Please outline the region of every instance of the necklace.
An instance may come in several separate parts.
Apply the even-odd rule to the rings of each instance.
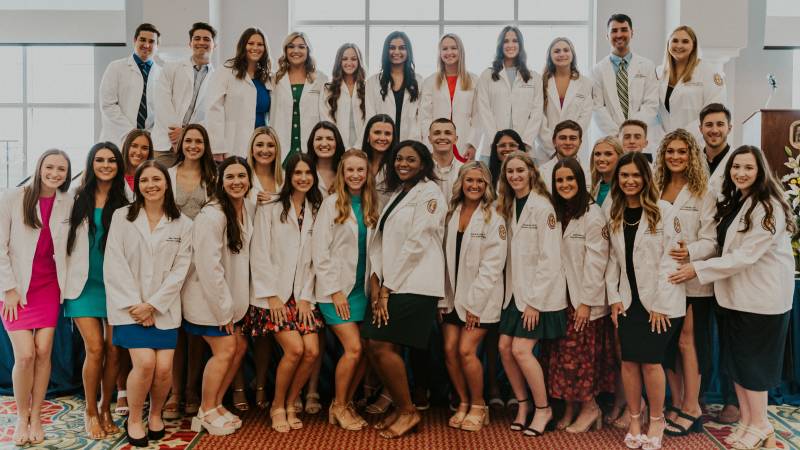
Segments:
[[[632,223],[627,222],[624,218],[622,220],[624,224],[625,225],[631,227],[638,226],[641,220],[641,216],[639,219]]]

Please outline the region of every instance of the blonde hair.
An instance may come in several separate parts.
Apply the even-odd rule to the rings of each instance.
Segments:
[[[457,71],[458,73],[458,77],[461,81],[460,85],[462,90],[466,91],[473,88],[472,81],[467,72],[465,61],[465,53],[463,43],[459,36],[453,33],[447,33],[440,38],[438,46],[439,50],[441,50],[441,45],[445,38],[449,38],[454,40],[458,49],[459,58]],[[442,83],[446,81],[446,74],[445,65],[439,53],[438,58],[438,71],[436,79],[436,85],[437,89],[441,87]]]
[[[640,203],[642,206],[644,214],[648,222],[648,229],[651,233],[655,233],[659,222],[661,221],[661,213],[658,205],[659,195],[659,191],[656,185],[652,180],[652,174],[649,163],[643,153],[635,152],[630,152],[623,155],[620,159],[615,169],[613,182],[610,193],[612,203],[609,222],[611,230],[615,232],[619,229],[623,219],[624,211],[627,205],[625,195],[619,185],[619,174],[621,167],[631,164],[636,166],[642,178],[642,189],[638,194]]]
[[[590,155],[590,172],[591,180],[590,191],[593,197],[597,196],[599,189],[600,182],[602,181],[602,176],[596,169],[594,157],[594,151],[597,146],[601,144],[606,144],[612,147],[619,158],[624,153],[622,145],[617,137],[609,135],[601,138],[596,141],[592,147],[592,151]]]
[[[366,164],[367,169],[366,180],[361,192],[363,218],[365,225],[369,228],[374,228],[377,224],[379,215],[377,194],[374,177],[370,176],[369,171],[369,160],[365,152],[359,149],[353,148],[345,151],[337,168],[336,179],[334,185],[334,190],[337,196],[335,205],[337,213],[334,223],[339,224],[344,224],[349,220],[351,213],[351,196],[347,188],[344,171],[345,163],[349,158],[358,158],[363,160]]]
[[[688,181],[687,186],[690,193],[697,197],[703,196],[707,189],[708,183],[708,175],[701,159],[700,154],[700,149],[693,135],[684,129],[676,129],[665,136],[662,140],[659,146],[655,167],[655,183],[662,192],[671,180],[672,174],[666,164],[665,156],[668,145],[672,142],[678,140],[682,141],[687,145],[689,159],[685,174]]]
[[[255,129],[252,134],[249,143],[247,161],[253,171],[253,176],[256,177],[255,173],[256,163],[253,154],[253,149],[256,138],[261,135],[267,135],[271,137],[275,143],[276,153],[272,163],[273,167],[273,176],[277,187],[280,187],[283,183],[283,175],[281,162],[282,160],[282,155],[280,143],[277,133],[271,126],[263,126]]]
[[[520,159],[528,168],[530,175],[529,179],[531,191],[542,196],[552,203],[550,194],[547,190],[545,185],[537,168],[530,156],[526,153],[521,151],[514,151],[506,156],[501,167],[499,183],[499,190],[497,206],[497,210],[500,215],[507,220],[512,218],[512,212],[514,204],[515,196],[514,192],[509,183],[505,174],[507,166],[511,160]]]
[[[463,164],[459,171],[457,179],[453,185],[452,194],[445,220],[446,225],[458,206],[464,202],[463,184],[467,172],[471,170],[479,170],[485,183],[485,190],[481,201],[485,223],[489,223],[491,219],[491,210],[495,197],[494,187],[492,185],[491,174],[486,164],[481,161],[470,161]]]
[[[668,84],[674,86],[680,80],[687,82],[691,81],[693,73],[700,61],[698,54],[698,42],[697,37],[693,29],[687,25],[681,25],[674,30],[669,36],[665,52],[664,75],[669,77]],[[669,52],[669,46],[673,35],[679,31],[683,31],[687,33],[692,41],[693,47],[689,55],[687,65],[683,73],[679,74],[676,71],[675,62]]]
[[[316,74],[316,67],[314,58],[312,56],[312,49],[307,35],[302,32],[297,31],[289,33],[287,36],[282,45],[282,54],[278,60],[278,69],[275,76],[275,84],[289,71],[289,64],[286,52],[288,45],[295,39],[299,37],[303,39],[307,49],[307,57],[304,66],[306,73],[306,77],[307,81],[312,82],[315,80]]]

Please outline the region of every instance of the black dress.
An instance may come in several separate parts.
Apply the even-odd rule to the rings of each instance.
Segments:
[[[625,243],[626,274],[631,290],[631,303],[626,312],[626,316],[618,316],[619,327],[618,331],[623,361],[652,364],[661,364],[664,360],[667,347],[676,330],[680,328],[683,318],[670,318],[671,325],[666,332],[659,333],[652,331],[649,321],[649,313],[645,308],[640,300],[634,268],[633,254],[635,238],[640,221],[645,221],[640,226],[647,226],[643,212],[641,208],[626,208],[624,212],[623,230]]]

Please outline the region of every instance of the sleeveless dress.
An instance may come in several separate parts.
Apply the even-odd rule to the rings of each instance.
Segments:
[[[89,236],[89,267],[87,280],[80,295],[76,299],[65,300],[64,311],[65,317],[77,318],[86,317],[107,318],[106,295],[103,274],[104,255],[100,247],[101,239],[105,232],[102,222],[102,216],[103,208],[95,208],[94,213],[95,234]]]

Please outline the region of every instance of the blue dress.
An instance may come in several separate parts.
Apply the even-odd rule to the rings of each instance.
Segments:
[[[352,291],[348,294],[348,300],[350,312],[350,320],[344,320],[338,316],[333,303],[319,303],[319,308],[327,325],[336,325],[351,322],[359,322],[363,321],[368,301],[366,295],[364,287],[366,274],[366,251],[367,229],[363,219],[363,215],[361,199],[359,196],[351,196],[351,205],[358,224],[358,258],[356,270],[356,277],[355,284]]]
[[[77,298],[65,300],[64,309],[64,315],[71,318],[90,317],[107,318],[106,303],[106,294],[104,285],[103,270],[104,255],[100,247],[102,238],[105,232],[102,222],[102,214],[103,208],[95,208],[93,218],[95,229],[94,235],[89,234],[89,262],[88,277],[81,293]]]
[[[267,126],[266,119],[270,109],[271,101],[270,91],[266,87],[262,80],[252,79],[253,82],[256,88],[257,94],[255,124],[255,128]]]

